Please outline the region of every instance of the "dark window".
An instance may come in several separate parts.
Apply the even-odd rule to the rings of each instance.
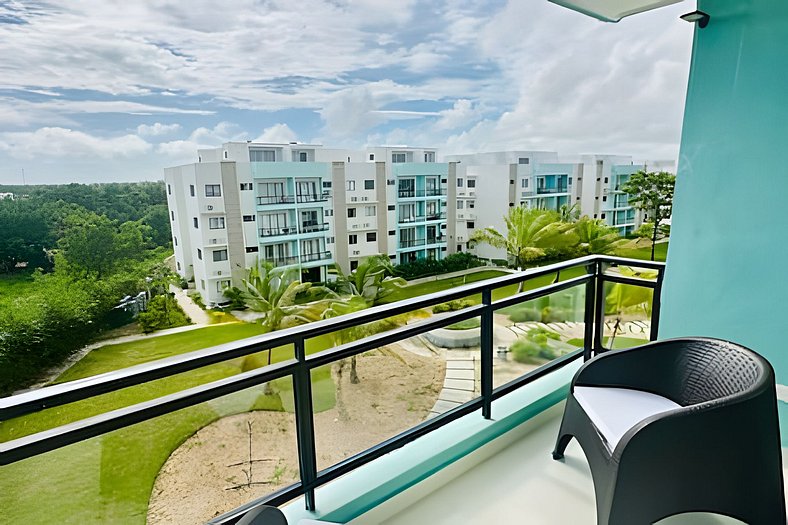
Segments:
[[[510,185],[514,185],[515,184],[515,180],[511,179],[510,180]]]
[[[243,215],[243,222],[255,222],[255,216],[253,215]]]
[[[366,234],[366,238],[367,242],[372,242],[376,241],[376,232],[369,232],[367,233]]]
[[[349,239],[348,244],[355,245],[353,244],[357,244],[357,236],[356,234],[352,234],[347,238]]]
[[[443,178],[442,177],[441,182],[442,184],[446,184],[447,183],[447,179]]]
[[[173,211],[169,212],[171,213],[171,220],[174,221],[174,213]]]
[[[332,182],[330,181],[323,181],[322,183],[322,187],[326,189],[331,188],[332,186]]]
[[[177,270],[181,270],[181,266],[180,262],[176,262]]]
[[[462,245],[460,244],[457,245],[457,250],[458,252],[462,252]]]
[[[606,202],[607,198],[606,196],[603,196],[602,200],[604,201],[602,202]]]
[[[593,218],[597,218],[597,214],[594,214]]]
[[[375,186],[374,185],[374,180],[364,180],[364,189],[367,190],[373,190]]]
[[[602,179],[598,178],[596,180],[597,182],[601,182],[599,181]]]
[[[347,211],[347,216],[348,218],[352,218],[356,217],[356,208],[348,208]]]
[[[370,161],[374,160],[374,154],[369,154],[369,159]]]
[[[221,186],[219,185],[206,185],[205,188],[205,196],[208,197],[220,197],[221,195]]]
[[[471,221],[466,222],[468,230],[469,229],[471,229],[475,228],[475,222]]]
[[[606,218],[606,214],[604,213],[602,213],[601,216],[602,219],[605,219]]]
[[[194,228],[198,228],[198,218],[194,217],[193,220],[193,224]]]
[[[476,179],[468,179],[467,183],[467,187],[470,188],[475,188]]]
[[[456,183],[457,187],[463,187],[463,179],[461,178],[457,178]]]
[[[253,188],[253,187],[252,183],[240,183],[240,190],[244,191],[245,190],[252,190]]]
[[[174,242],[174,245],[177,246],[178,246],[178,242],[177,237],[175,237],[173,238]]]
[[[226,261],[228,258],[228,252],[227,248],[222,250],[214,250],[213,253],[213,261],[215,262]]]
[[[388,205],[387,209],[389,210],[387,211],[394,211],[395,209],[395,205]]]
[[[226,151],[224,151],[224,158],[227,159],[228,157],[228,152]]]
[[[254,253],[259,252],[259,247],[255,246],[253,247],[246,247],[246,253]]]
[[[604,183],[608,183],[608,177],[605,177],[604,179]]]
[[[197,249],[197,256],[199,260],[202,260],[202,251],[201,249]]]
[[[171,185],[169,184],[167,184],[167,188],[168,194],[172,195],[170,194],[172,193],[171,191]]]
[[[397,234],[396,233],[395,230],[389,230],[388,233],[389,236],[393,236]]]
[[[354,261],[350,261],[350,267],[351,271],[357,270],[359,262],[356,260],[352,260]]]
[[[526,165],[529,164],[530,160],[529,158],[518,158],[518,164]]]
[[[195,187],[194,185],[190,185],[190,194],[193,198],[195,195]]]
[[[441,247],[441,251],[443,252],[447,251],[447,248],[445,247]]]

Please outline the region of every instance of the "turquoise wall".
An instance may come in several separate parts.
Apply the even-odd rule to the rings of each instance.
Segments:
[[[682,135],[671,239],[663,298],[660,338],[693,335],[714,336],[742,343],[767,357],[776,369],[778,382],[788,383],[788,165],[785,155],[788,150],[788,2],[784,0],[699,0],[698,8],[712,16],[707,28],[696,30]]]

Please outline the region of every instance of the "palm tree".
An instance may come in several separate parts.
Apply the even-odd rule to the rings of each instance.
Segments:
[[[507,230],[505,235],[490,226],[476,231],[471,237],[471,241],[485,243],[497,248],[503,248],[514,262],[514,266],[520,269],[530,263],[545,257],[550,250],[559,250],[571,247],[577,243],[577,237],[573,231],[574,224],[561,222],[559,213],[551,210],[530,209],[520,206],[510,207],[508,213],[504,218]],[[518,291],[522,291],[522,281]]]
[[[361,260],[357,268],[347,275],[336,265],[337,275],[337,289],[340,293],[352,296],[359,296],[370,306],[376,304],[382,299],[392,294],[407,284],[403,278],[393,276],[393,267],[388,257],[384,255],[372,255]]]
[[[605,315],[616,315],[616,320],[610,342],[610,348],[613,348],[614,341],[622,321],[623,313],[641,310],[650,318],[653,304],[653,290],[643,287],[616,283],[611,286],[605,298]],[[656,270],[637,270],[624,266],[620,266],[619,271],[623,276],[652,280],[656,278],[658,273]]]
[[[583,255],[594,254],[612,254],[626,242],[614,229],[608,226],[601,219],[591,219],[587,216],[584,216],[574,224],[575,233],[579,240],[579,244],[578,248]]]
[[[580,218],[580,207],[578,203],[575,203],[571,205],[565,204],[561,205],[558,211],[560,217],[560,221],[568,223],[573,223],[577,222]]]

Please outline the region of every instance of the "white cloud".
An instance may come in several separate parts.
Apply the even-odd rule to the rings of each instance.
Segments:
[[[482,115],[478,105],[474,105],[472,101],[467,99],[458,99],[454,104],[452,108],[439,112],[440,117],[434,126],[435,131],[446,130],[452,130],[461,127],[468,127],[477,120]]]
[[[128,135],[107,138],[94,136],[83,132],[65,128],[55,127],[44,127],[31,132],[0,132],[0,151],[4,151],[11,157],[21,159],[37,159],[43,157],[83,157],[90,156],[103,158],[132,157],[147,153],[153,146],[136,135]]]
[[[156,149],[157,152],[169,158],[165,161],[169,163],[178,162],[193,162],[197,156],[197,150],[218,147],[225,142],[245,140],[248,138],[246,133],[233,123],[227,122],[222,122],[211,128],[201,127],[194,130],[190,135],[188,139],[171,141],[159,143]]]
[[[150,136],[154,137],[171,134],[181,130],[181,125],[176,123],[170,124],[164,124],[157,122],[152,125],[148,125],[142,124],[137,127],[137,134],[144,136]]]
[[[283,143],[288,143],[293,141],[297,141],[297,135],[287,124],[279,123],[263,130],[260,136],[253,140],[256,142]]]

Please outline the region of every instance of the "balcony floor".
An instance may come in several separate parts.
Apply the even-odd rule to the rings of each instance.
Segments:
[[[594,494],[590,471],[581,449],[574,439],[567,450],[564,461],[553,461],[550,455],[558,429],[563,408],[561,403],[522,426],[529,428],[517,429],[499,439],[511,441],[492,452],[483,450],[496,444],[491,442],[481,449],[354,520],[353,525],[380,523],[391,525],[432,524],[491,524],[526,523],[530,525],[583,524],[592,525],[596,523]],[[731,518],[703,513],[676,516],[660,521],[658,525],[725,525],[743,523]],[[785,457],[788,449],[783,449],[783,469],[787,475]],[[481,460],[471,457],[478,454],[489,456]]]

